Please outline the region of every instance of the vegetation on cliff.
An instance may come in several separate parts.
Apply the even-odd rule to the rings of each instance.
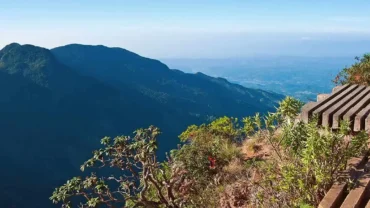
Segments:
[[[111,207],[118,205],[128,207],[286,207],[317,206],[325,193],[338,178],[338,173],[345,168],[347,160],[351,157],[363,154],[367,149],[367,134],[363,131],[349,140],[349,124],[343,121],[340,131],[334,132],[327,128],[317,127],[315,119],[308,124],[295,120],[302,104],[293,98],[288,97],[281,101],[276,113],[270,113],[263,118],[259,114],[239,120],[235,118],[225,117],[219,118],[208,124],[190,126],[179,137],[184,144],[177,149],[171,151],[165,163],[158,161],[156,156],[157,144],[156,140],[160,133],[156,127],[136,130],[134,137],[120,136],[112,140],[106,137],[101,140],[103,148],[95,151],[93,157],[81,165],[81,170],[85,171],[93,167],[112,169],[112,175],[99,176],[93,172],[87,178],[75,177],[62,186],[56,189],[50,199],[55,203],[60,203],[66,207],[71,207],[76,200],[84,207],[98,207],[105,204]]]
[[[364,57],[355,57],[356,61],[352,66],[344,68],[336,77],[333,81],[337,84],[360,84],[369,86],[370,84],[370,54],[366,54],[362,56]]]

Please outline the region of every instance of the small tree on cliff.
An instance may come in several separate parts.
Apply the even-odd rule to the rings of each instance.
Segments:
[[[334,81],[334,83],[339,84],[360,84],[369,86],[370,84],[370,54],[365,54],[362,58],[356,57],[356,63],[354,63],[351,67],[347,67],[342,70],[336,77]]]
[[[152,126],[146,129],[140,129],[136,131],[136,135],[132,138],[128,136],[124,136],[116,137],[113,141],[108,137],[103,138],[101,142],[104,148],[94,151],[93,157],[87,161],[80,167],[83,172],[86,168],[96,167],[101,168],[107,166],[118,169],[120,174],[107,177],[99,177],[93,173],[84,179],[77,177],[73,178],[63,185],[55,190],[50,198],[55,203],[61,203],[63,208],[72,207],[72,202],[71,198],[79,197],[80,207],[97,207],[101,205],[108,207],[163,207],[174,208],[179,207],[180,202],[175,194],[174,188],[180,188],[183,178],[181,173],[173,169],[171,173],[166,163],[159,163],[156,156],[157,144],[156,139],[160,133],[158,128]]]

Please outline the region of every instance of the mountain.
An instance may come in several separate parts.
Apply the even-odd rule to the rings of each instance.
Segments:
[[[161,116],[160,112],[153,111],[141,104],[148,100],[138,94],[132,95],[116,89],[93,78],[80,75],[75,71],[58,62],[49,50],[44,49],[29,45],[21,46],[17,44],[11,44],[0,51],[0,128],[2,145],[0,147],[0,155],[7,170],[0,173],[3,181],[0,185],[1,195],[0,200],[5,208],[15,205],[19,207],[44,207],[50,205],[48,198],[53,188],[77,171],[81,162],[86,159],[93,149],[99,144],[98,139],[106,135],[116,135],[124,133],[129,133],[139,126],[146,126],[154,122],[156,118]],[[27,201],[32,202],[32,206],[21,204]],[[39,196],[36,201],[34,196]],[[139,116],[145,115],[145,119]]]
[[[153,124],[161,128],[164,133],[159,141],[162,148],[160,154],[176,146],[178,142],[177,135],[190,124],[204,122],[211,117],[227,115],[239,117],[249,115],[257,111],[261,112],[272,111],[276,101],[283,97],[279,95],[259,90],[249,89],[230,83],[225,79],[213,78],[203,74],[187,74],[177,70],[172,70],[158,61],[145,58],[123,49],[98,46],[69,45],[50,50],[30,45],[21,45],[13,43],[0,50],[0,125],[1,138],[0,155],[4,171],[0,172],[3,181],[0,185],[0,199],[3,207],[52,207],[48,199],[53,189],[70,177],[79,174],[79,165],[91,155],[91,151],[98,147],[100,138],[104,136],[113,136],[130,133],[137,128]]]
[[[220,78],[213,78],[201,73],[193,74],[184,73],[178,70],[172,70],[159,61],[142,57],[136,54],[121,48],[110,48],[103,46],[91,46],[74,44],[52,49],[52,52],[58,60],[68,66],[77,70],[82,74],[96,78],[106,83],[110,83],[118,88],[128,85],[134,89],[164,105],[168,108],[184,114],[190,114],[204,116],[221,116],[228,114],[233,116],[250,115],[257,111],[266,111],[266,109],[272,109],[276,102],[281,96],[261,90],[251,89],[246,88],[239,85],[229,83],[227,80]]]

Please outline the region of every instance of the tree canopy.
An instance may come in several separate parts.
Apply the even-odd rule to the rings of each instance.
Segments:
[[[344,68],[336,77],[334,81],[337,84],[360,84],[368,86],[370,85],[370,54],[364,54],[362,58],[358,57],[355,57],[356,61],[352,66]]]

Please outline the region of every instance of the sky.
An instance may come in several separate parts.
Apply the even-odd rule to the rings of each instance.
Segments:
[[[0,0],[0,48],[12,42],[36,45],[47,48],[51,48],[72,43],[77,43],[93,45],[102,45],[125,48],[141,55],[153,58],[225,58],[272,55],[277,56],[353,56],[362,54],[370,51],[370,0],[233,0],[134,0],[130,1],[122,0],[65,0],[61,1],[39,0]]]

